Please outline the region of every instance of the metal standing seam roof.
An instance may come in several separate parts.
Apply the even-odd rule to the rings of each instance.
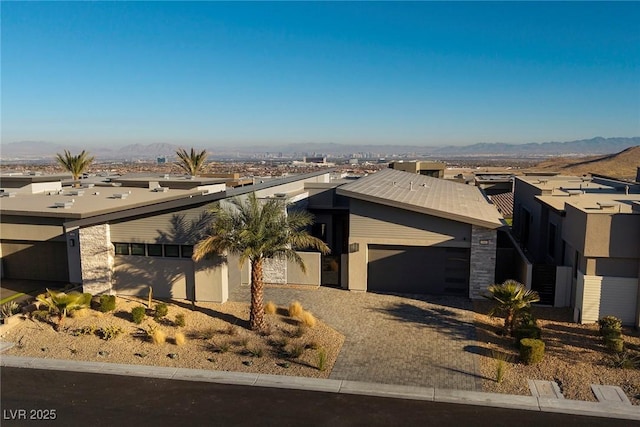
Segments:
[[[337,188],[337,194],[367,201],[418,212],[493,229],[503,226],[502,217],[495,207],[487,201],[477,187],[437,178],[390,169],[385,169]]]

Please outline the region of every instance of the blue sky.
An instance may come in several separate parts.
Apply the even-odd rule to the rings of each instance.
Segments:
[[[640,135],[640,3],[520,3],[367,3],[77,2],[2,2],[2,142],[41,141],[90,146],[159,142],[212,147],[307,142],[367,144],[458,145],[480,142],[537,142]]]

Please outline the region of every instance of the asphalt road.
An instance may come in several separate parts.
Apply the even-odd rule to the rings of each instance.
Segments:
[[[151,426],[195,425],[224,426],[428,426],[561,426],[565,427],[578,426],[632,426],[633,421],[452,404],[306,391],[147,378],[14,368],[4,367],[0,371],[2,414],[0,423],[3,427],[29,425],[98,426]]]

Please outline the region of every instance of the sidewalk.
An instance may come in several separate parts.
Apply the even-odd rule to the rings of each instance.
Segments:
[[[596,403],[563,399],[553,399],[529,396],[520,396],[426,387],[406,386],[360,382],[346,380],[318,379],[260,374],[196,370],[192,369],[159,367],[61,360],[0,356],[0,366],[7,367],[41,369],[142,377],[238,385],[257,387],[267,387],[383,397],[492,407],[599,417],[614,418],[640,421],[640,407],[603,403]]]

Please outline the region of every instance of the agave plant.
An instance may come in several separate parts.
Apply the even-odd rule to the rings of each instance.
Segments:
[[[489,294],[483,296],[495,302],[494,306],[489,313],[492,316],[501,313],[505,315],[504,328],[505,332],[512,335],[516,323],[517,315],[530,307],[530,304],[540,300],[538,293],[526,288],[520,283],[514,280],[508,280],[503,283],[490,285],[488,289]]]
[[[91,293],[82,293],[75,291],[68,293],[62,292],[58,292],[47,289],[47,294],[37,296],[38,301],[46,305],[50,313],[56,315],[58,319],[56,329],[59,329],[67,315],[71,311],[89,307],[92,297]]]
[[[14,301],[11,301],[4,304],[0,307],[0,317],[5,318],[11,317],[13,315],[20,312],[20,307],[18,303]]]

